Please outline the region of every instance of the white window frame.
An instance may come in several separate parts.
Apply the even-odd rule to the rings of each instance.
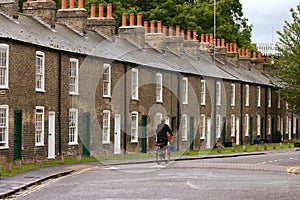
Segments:
[[[72,95],[78,95],[79,93],[79,63],[78,59],[72,58],[70,58],[70,70],[69,68],[70,72],[69,74],[70,76],[70,89],[69,94]],[[75,64],[75,66],[72,65]],[[75,69],[72,68],[74,67]]]
[[[277,130],[280,131],[281,123],[280,119],[280,115],[277,115]],[[281,133],[282,135],[282,132]]]
[[[249,84],[246,84],[245,87],[245,106],[249,106],[250,98],[250,91]]]
[[[247,114],[245,114],[245,136],[249,136],[249,115]]]
[[[290,141],[292,138],[292,129],[291,131],[292,121],[290,117],[289,118],[289,132],[288,130],[289,137],[288,137]]]
[[[271,135],[271,116],[269,115],[268,114],[267,119],[268,125],[267,134],[270,135]]]
[[[215,93],[216,97],[216,104],[217,106],[221,106],[221,82],[216,82],[216,95]]]
[[[231,88],[230,86],[231,90],[230,88],[231,94],[230,92],[231,96],[231,106],[235,106],[235,99],[236,101],[235,96],[235,84],[231,84]]]
[[[4,79],[0,81],[0,88],[3,89],[8,89],[9,83],[9,45],[4,44],[0,44],[0,79]],[[5,53],[5,58],[1,56],[2,52],[3,50]],[[5,61],[2,60],[5,59]],[[3,64],[3,65],[1,64],[2,62]]]
[[[281,95],[278,94],[277,104],[277,108],[281,108]]]
[[[9,106],[7,105],[0,105],[0,110],[3,110],[3,114],[1,111],[0,114],[0,129],[2,133],[1,132],[0,134],[2,134],[2,141],[0,141],[0,149],[4,149],[9,147],[9,139],[8,135],[9,125]]]
[[[183,97],[182,95],[182,103],[184,104],[188,104],[188,79],[187,77],[183,77],[183,81],[182,92]]]
[[[206,121],[205,120],[205,116],[206,115],[202,114],[200,116],[200,139],[205,139],[205,127]]]
[[[286,116],[285,130],[285,133],[288,134],[289,132],[289,118],[290,117]]]
[[[77,145],[78,143],[78,109],[76,108],[70,108],[69,111],[69,140],[68,145]],[[75,118],[70,118],[73,117]]]
[[[293,134],[296,134],[297,132],[297,126],[296,128],[297,123],[297,119],[294,115],[293,120]]]
[[[111,66],[112,65],[104,63],[106,64],[103,64],[104,71],[103,72],[103,97],[105,97],[110,98],[111,96]]]
[[[289,104],[290,103],[286,102],[286,107],[287,111],[289,108]]]
[[[272,92],[271,88],[266,89],[268,90],[268,95],[267,96],[268,100],[267,98],[268,102],[268,107],[271,108],[272,104],[271,106],[272,102]]]
[[[216,130],[217,138],[221,138],[221,116],[222,115],[218,114],[216,116]]]
[[[35,146],[44,146],[44,122],[45,110],[43,106],[36,106],[35,111]]]
[[[261,118],[260,114],[257,114],[257,136],[260,136],[261,134]]]
[[[281,117],[280,126],[280,131],[282,135],[282,139],[283,138],[284,132],[284,121],[283,117]]]
[[[36,51],[36,60],[35,64],[36,68],[35,67],[36,77],[36,91],[39,92],[45,92],[45,53],[40,51]],[[42,62],[41,65],[38,62],[38,60]],[[38,70],[37,69],[38,67],[42,69]],[[40,85],[39,87],[39,82],[37,81],[40,81]]]
[[[234,135],[238,138],[239,138],[240,130],[240,122],[239,117],[235,117],[236,119],[236,126],[235,124],[236,130],[236,135]],[[239,144],[239,141],[236,141],[236,144]]]
[[[156,73],[156,102],[161,102],[159,103],[163,102],[163,91],[162,78],[162,74],[160,73]]]
[[[138,141],[138,112],[134,111],[131,114],[131,143],[137,143]],[[133,118],[135,115],[135,121]]]
[[[259,86],[257,86],[257,107],[261,107],[261,87]]]
[[[102,125],[102,143],[105,144],[109,144],[110,142],[110,114],[111,114],[110,110],[103,110]]]
[[[187,140],[187,136],[188,126],[187,128],[188,124],[188,119],[187,114],[183,114],[182,117],[182,140],[185,141]]]
[[[139,81],[138,77],[139,79],[138,72],[139,72],[138,69],[134,68],[132,69],[131,84],[131,90],[132,94],[131,96],[133,100],[138,100],[139,98],[138,87],[139,87],[138,83]]]
[[[235,115],[233,114],[231,114],[231,119],[230,117],[231,121],[230,119],[231,125],[231,137],[235,137],[235,130],[236,132],[235,125],[235,121],[236,123],[235,119]]]
[[[201,80],[201,89],[200,93],[201,97],[200,95],[201,102],[201,105],[206,105],[206,81],[205,80]]]

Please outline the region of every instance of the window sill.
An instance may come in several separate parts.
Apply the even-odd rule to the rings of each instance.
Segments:
[[[74,143],[76,142],[72,143],[68,143],[68,145],[72,146],[73,145],[78,145],[78,143]]]
[[[0,146],[0,150],[5,149],[9,149],[9,146],[2,146],[1,148]]]
[[[202,137],[199,139],[204,140],[205,140],[205,137]]]
[[[138,144],[138,141],[131,141],[132,144]]]
[[[36,147],[42,147],[46,145],[43,144],[35,144]]]

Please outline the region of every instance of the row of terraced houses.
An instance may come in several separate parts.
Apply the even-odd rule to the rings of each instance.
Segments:
[[[18,4],[13,0],[0,0],[0,155],[10,162],[20,159],[24,162],[57,158],[61,156],[91,155],[96,156],[137,152],[147,153],[155,150],[155,129],[161,118],[165,117],[167,122],[176,134],[175,146],[177,150],[213,148],[215,144],[252,144],[256,141],[270,141],[275,131],[282,132],[282,140],[292,140],[298,138],[298,116],[288,111],[288,105],[277,94],[272,82],[276,82],[277,68],[258,52],[250,52],[246,49],[238,49],[236,44],[228,44],[222,39],[215,39],[212,34],[199,34],[195,31],[182,31],[179,26],[166,28],[161,21],[142,22],[141,14],[122,17],[122,25],[115,34],[116,22],[113,17],[112,4],[91,5],[90,17],[83,5],[83,0],[79,0],[75,7],[74,0],[67,4],[66,0],[62,0],[62,7],[57,12],[55,2],[51,0],[29,0],[23,3],[23,13],[18,13]]]

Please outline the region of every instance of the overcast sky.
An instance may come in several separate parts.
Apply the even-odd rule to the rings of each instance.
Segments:
[[[253,25],[252,36],[252,43],[275,43],[278,39],[278,35],[276,32],[277,30],[282,31],[283,26],[285,25],[284,21],[286,20],[290,22],[292,21],[291,13],[290,12],[290,8],[296,9],[296,6],[300,4],[300,0],[240,0],[240,3],[242,3],[243,9],[244,17],[248,18],[248,22]]]

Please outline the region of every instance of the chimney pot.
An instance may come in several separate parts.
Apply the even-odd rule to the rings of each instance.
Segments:
[[[130,13],[130,26],[134,26],[134,13]]]
[[[169,26],[169,36],[173,36],[173,26]]]
[[[165,26],[163,26],[163,33],[165,37],[167,34],[167,27]]]
[[[107,18],[112,18],[112,3],[108,3],[107,6]]]
[[[176,36],[179,37],[180,35],[180,26],[178,25],[176,25]]]
[[[224,47],[225,47],[225,39],[221,39],[221,46]]]
[[[214,41],[213,34],[210,34],[210,41],[208,42],[213,43],[214,43]]]
[[[242,54],[241,52],[242,56],[245,56],[245,51],[246,50],[242,49]]]
[[[96,5],[95,4],[91,4],[91,18],[95,18]]]
[[[99,18],[103,18],[104,14],[104,5],[103,4],[99,4]]]
[[[205,42],[204,37],[205,39],[205,34],[201,34],[201,38],[200,42],[203,43]]]
[[[181,30],[181,36],[183,39],[184,41],[185,37],[185,31],[183,30]]]
[[[220,47],[220,41],[221,43],[220,39],[217,39],[217,47]]]
[[[229,45],[230,44],[226,43],[226,52],[229,52]]]
[[[138,13],[137,18],[137,26],[142,26],[142,13]]]
[[[238,44],[234,43],[233,50],[235,52],[237,52],[237,45]]]
[[[206,38],[205,42],[209,42],[209,34],[206,34]]]
[[[122,15],[122,26],[127,26],[127,15],[128,14],[124,13]]]
[[[160,21],[158,21],[157,24],[157,33],[161,33],[162,31],[161,30],[162,26],[162,22]]]
[[[150,33],[154,33],[155,26],[155,22],[154,21],[150,21]]]
[[[74,0],[70,0],[70,8],[73,9],[74,7]]]
[[[253,58],[256,59],[256,52],[253,52]]]
[[[149,33],[148,32],[148,21],[144,21],[144,24],[145,34]]]
[[[247,56],[251,55],[249,53],[249,51],[250,50],[246,49],[246,56]]]
[[[65,9],[66,9],[66,0],[62,0],[62,7],[60,8]]]
[[[83,4],[83,0],[78,0],[78,8],[84,8]]]
[[[229,52],[232,52],[233,50],[233,44],[231,42],[229,45]]]
[[[189,41],[191,38],[191,31],[189,29],[187,32],[187,40]]]
[[[193,40],[197,40],[197,31],[195,30],[193,30]]]
[[[261,52],[258,52],[258,58],[261,58],[262,56]]]

